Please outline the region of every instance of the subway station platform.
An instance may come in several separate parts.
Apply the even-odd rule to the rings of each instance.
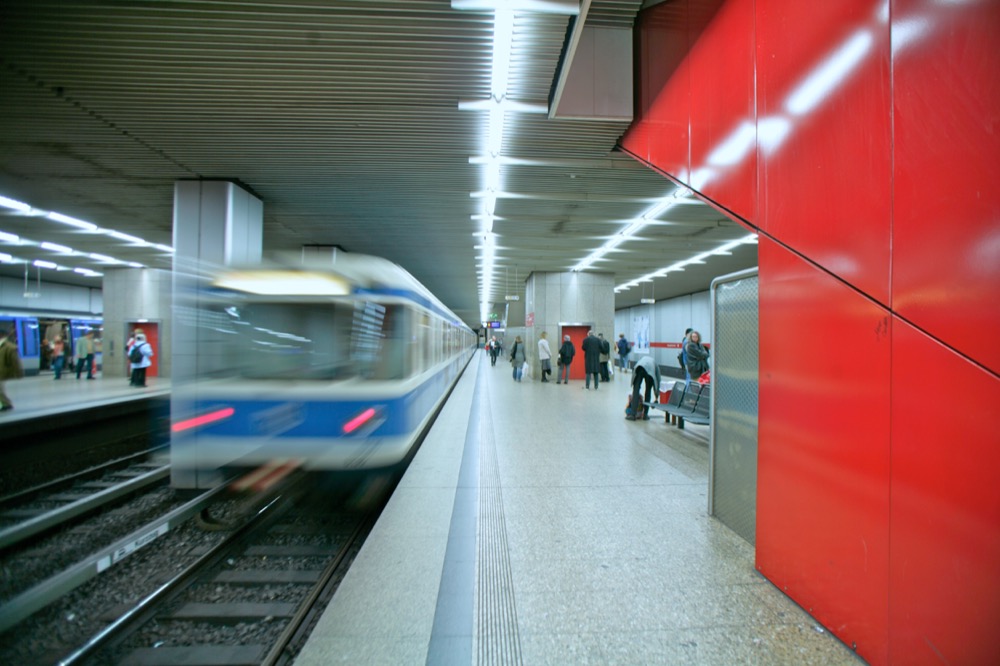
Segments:
[[[473,359],[296,662],[300,666],[332,664],[734,664],[858,664],[861,660],[754,569],[754,547],[707,514],[708,427],[693,425],[682,431],[653,416],[650,421],[627,422],[623,416],[631,374],[619,374],[598,390],[583,390],[582,380],[563,385],[512,381],[510,365],[499,360],[495,368],[481,352]]]
[[[14,406],[13,410],[0,412],[0,429],[3,425],[61,416],[78,411],[170,395],[170,378],[153,377],[148,379],[146,388],[142,389],[131,387],[127,377],[107,376],[97,373],[94,380],[87,380],[83,374],[78,381],[74,373],[64,371],[61,379],[57,381],[51,371],[43,371],[41,374],[17,380],[8,380],[5,384],[5,389]]]

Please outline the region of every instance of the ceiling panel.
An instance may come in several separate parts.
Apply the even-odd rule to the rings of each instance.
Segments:
[[[174,181],[185,178],[228,178],[243,184],[264,201],[265,247],[294,250],[305,244],[338,244],[347,250],[384,256],[403,265],[458,314],[474,324],[480,314],[476,246],[481,243],[480,201],[469,194],[483,188],[484,168],[468,160],[482,154],[488,122],[487,112],[458,110],[459,101],[486,100],[490,91],[492,15],[454,10],[448,0],[180,0],[173,2],[4,0],[0,14],[0,194],[169,246]],[[502,155],[518,162],[501,168],[503,189],[496,206],[498,272],[523,278],[533,270],[567,270],[675,188],[668,180],[614,150],[627,122],[549,120],[546,114],[507,113]],[[708,206],[684,204],[595,264],[593,269],[614,273],[618,285],[746,233]],[[563,14],[516,13],[508,98],[544,107],[552,89],[571,19]],[[0,231],[157,267],[169,266],[169,254],[0,209]],[[705,289],[712,276],[756,264],[755,247],[655,281],[658,298]],[[642,0],[603,0],[590,3],[586,25],[631,27]],[[38,247],[0,242],[0,250],[28,260],[43,258],[98,270],[112,270],[87,256],[61,257]],[[43,278],[98,287],[99,279],[43,271]],[[639,301],[634,288],[618,296],[619,307]],[[509,288],[497,278],[492,296],[502,301]],[[23,265],[1,265],[0,274],[21,275]]]

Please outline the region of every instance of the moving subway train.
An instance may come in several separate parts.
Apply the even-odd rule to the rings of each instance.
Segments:
[[[272,265],[263,268],[221,270],[188,293],[189,302],[180,301],[176,311],[177,343],[174,358],[174,385],[171,411],[173,486],[181,488],[203,488],[217,483],[222,469],[286,461],[316,470],[352,470],[388,467],[403,460],[474,352],[476,335],[405,270],[384,259],[361,255],[338,255],[332,263]]]

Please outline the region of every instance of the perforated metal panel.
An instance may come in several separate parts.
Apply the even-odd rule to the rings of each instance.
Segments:
[[[755,541],[758,410],[758,276],[756,268],[717,278],[712,284],[712,370],[713,398],[711,421],[709,512],[753,545]]]

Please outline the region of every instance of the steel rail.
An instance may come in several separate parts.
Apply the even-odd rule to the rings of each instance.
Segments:
[[[75,501],[0,531],[0,551],[11,547],[35,535],[55,527],[81,515],[88,513],[116,500],[163,480],[169,476],[170,468],[168,464],[119,484]]]
[[[179,525],[200,511],[227,487],[219,486],[168,513],[113,544],[88,556],[73,566],[27,590],[0,606],[0,632],[4,631],[107,570],[127,557]]]

